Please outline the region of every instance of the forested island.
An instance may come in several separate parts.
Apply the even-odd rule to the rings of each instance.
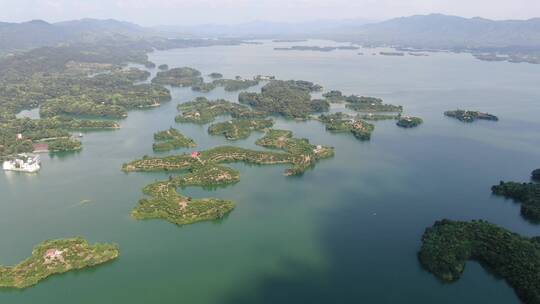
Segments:
[[[178,111],[182,111],[180,115],[176,116],[175,121],[178,123],[187,123],[206,124],[214,121],[216,117],[220,116],[229,115],[235,118],[260,118],[265,116],[265,114],[261,112],[251,110],[248,106],[230,102],[222,99],[211,101],[204,97],[197,97],[196,99],[190,102],[182,103],[177,106]]]
[[[66,117],[53,117],[42,119],[31,119],[27,118],[0,120],[0,158],[4,156],[21,153],[27,153],[35,151],[34,145],[45,141],[48,145],[51,152],[58,152],[76,150],[81,150],[80,142],[72,139],[70,132],[74,131],[93,130],[113,130],[119,128],[118,122],[107,120],[82,120]]]
[[[477,111],[459,110],[460,109],[453,111],[448,111],[444,112],[444,116],[455,118],[463,122],[472,122],[478,119],[483,120],[498,121],[498,117],[494,115]]]
[[[194,140],[183,135],[180,131],[176,129],[171,127],[170,129],[158,132],[154,134],[154,139],[153,150],[157,152],[161,152],[173,150],[183,148],[191,148],[196,146]]]
[[[417,117],[405,116],[403,116],[399,118],[399,119],[396,123],[397,126],[404,128],[413,128],[418,126],[423,123],[423,120],[421,118]]]
[[[311,96],[311,92],[321,91],[322,87],[311,82],[305,81],[296,81],[292,80],[288,81],[275,80],[268,83],[261,89],[261,93],[253,93],[243,92],[239,94],[239,102],[251,106],[254,110],[262,112],[268,115],[279,115],[288,118],[294,118],[307,119],[313,113],[329,111],[329,103],[324,100],[312,100]]]
[[[497,185],[492,186],[492,190],[493,194],[512,199],[521,204],[521,213],[523,217],[536,223],[540,223],[540,183],[536,183],[504,182],[502,181]],[[536,179],[538,172],[536,169],[532,174],[532,178]]]
[[[175,68],[164,71],[158,72],[155,78],[152,79],[152,83],[163,85],[168,85],[178,87],[191,87],[195,85],[198,85],[204,82],[203,78],[201,76],[201,72],[195,69],[188,67],[181,67],[179,68]]]
[[[249,88],[255,86],[259,84],[259,81],[254,79],[255,80],[243,79],[217,79],[212,82],[213,85],[223,87],[225,91],[231,92],[248,89]]]
[[[345,101],[347,102],[346,107],[352,110],[359,112],[391,112],[400,113],[404,110],[402,106],[389,104],[384,104],[382,98],[360,96],[354,95],[349,96],[345,97]]]
[[[235,140],[244,139],[250,136],[253,131],[261,131],[268,128],[272,127],[274,123],[272,119],[255,119],[243,118],[241,119],[236,119],[210,125],[208,129],[208,133],[212,135],[223,135],[226,139],[231,140]]]
[[[477,261],[492,273],[505,279],[524,303],[540,303],[540,238],[526,238],[502,228],[484,221],[461,222],[447,220],[438,221],[431,227],[426,229],[422,238],[422,247],[418,254],[419,259],[423,267],[444,282],[453,282],[460,278],[465,268],[465,263],[469,260]]]
[[[69,132],[77,130],[118,129],[118,122],[101,120],[87,120],[92,117],[120,119],[127,116],[127,110],[155,107],[171,98],[169,91],[161,86],[150,84],[135,84],[148,78],[150,73],[134,68],[126,68],[125,63],[130,62],[145,64],[147,60],[146,52],[152,49],[146,44],[119,40],[104,42],[98,46],[94,44],[78,44],[55,47],[44,47],[0,59],[0,70],[4,71],[0,76],[0,157],[18,153],[34,151],[34,144],[46,141],[51,152],[80,150],[80,142],[72,139]],[[14,115],[22,110],[30,109],[38,107],[41,119],[19,119]],[[81,117],[85,119],[75,119],[71,116]]]
[[[81,238],[73,238],[69,239],[65,239],[45,241],[34,248],[31,257],[14,266],[0,266],[0,287],[7,288],[27,288],[52,275],[64,273],[69,271],[92,267],[102,264],[117,258],[119,255],[119,249],[117,245],[111,244],[97,244],[91,245],[85,240]]]
[[[131,214],[138,219],[149,219],[160,218],[179,225],[189,224],[200,221],[218,219],[230,212],[234,207],[234,202],[212,198],[195,200],[181,195],[176,192],[176,188],[189,186],[212,187],[227,185],[239,181],[240,176],[237,170],[220,165],[224,163],[244,162],[258,165],[289,164],[293,166],[286,170],[286,175],[300,175],[313,166],[318,160],[334,156],[333,148],[319,145],[311,145],[307,139],[298,139],[293,137],[291,131],[271,130],[256,144],[266,147],[280,149],[286,152],[276,152],[258,151],[236,147],[224,146],[200,152],[196,151],[189,154],[161,157],[147,157],[122,165],[123,172],[175,171],[182,175],[172,176],[166,181],[157,182],[145,187],[142,192],[151,197],[142,199]]]
[[[371,124],[347,114],[340,112],[326,115],[319,115],[319,120],[325,124],[326,130],[336,133],[340,133],[349,132],[353,134],[356,138],[363,141],[370,140],[371,134],[375,128],[373,124]]]

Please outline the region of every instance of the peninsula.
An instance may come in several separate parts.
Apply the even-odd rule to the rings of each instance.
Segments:
[[[502,181],[497,185],[492,186],[492,190],[493,194],[512,199],[521,204],[521,214],[523,217],[536,223],[540,223],[540,184],[536,183],[503,182]]]
[[[119,255],[119,250],[117,245],[109,244],[97,244],[91,245],[85,240],[81,238],[72,238],[70,239],[65,239],[45,241],[34,248],[31,257],[14,266],[0,266],[0,287],[9,288],[27,288],[52,275],[64,273],[69,271],[92,267],[116,259]]]
[[[161,152],[173,150],[183,148],[189,148],[196,147],[194,140],[183,135],[180,131],[176,129],[171,127],[170,129],[158,132],[154,134],[154,139],[153,150],[157,152]]]
[[[444,282],[454,282],[460,278],[465,268],[466,262],[470,260],[478,261],[491,272],[500,277],[504,278],[509,285],[514,289],[520,299],[525,303],[540,303],[540,238],[526,238],[502,228],[484,221],[461,222],[448,220],[437,221],[432,227],[426,229],[422,238],[422,246],[418,254],[420,262],[425,269]]]

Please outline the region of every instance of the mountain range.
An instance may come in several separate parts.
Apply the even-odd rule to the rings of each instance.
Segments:
[[[473,49],[496,49],[540,51],[540,18],[525,20],[512,20],[498,21],[480,18],[466,18],[437,14],[431,14],[397,18],[381,22],[375,22],[363,19],[341,20],[323,20],[308,22],[283,23],[259,21],[233,25],[224,25],[210,24],[194,26],[173,26],[143,27],[132,23],[113,20],[84,19],[55,23],[49,23],[39,20],[20,23],[0,23],[0,52],[10,52],[44,46],[50,46],[65,43],[94,41],[102,38],[119,36],[123,37],[140,38],[153,36],[170,37],[221,37],[291,39],[319,38],[373,45],[387,45],[407,47],[468,50]]]

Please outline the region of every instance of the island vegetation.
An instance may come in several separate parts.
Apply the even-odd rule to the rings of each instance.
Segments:
[[[0,120],[0,158],[7,155],[34,152],[34,144],[46,141],[49,146],[49,151],[64,151],[61,147],[69,148],[67,150],[80,150],[80,142],[70,139],[72,131],[105,130],[113,130],[119,128],[118,122],[108,120],[83,120],[67,117],[54,117],[42,119],[19,118],[4,120]]]
[[[374,125],[366,122],[362,120],[341,112],[325,115],[324,114],[319,116],[319,120],[323,123],[328,131],[335,133],[340,133],[349,132],[353,134],[356,138],[363,141],[370,140],[372,133],[374,129]]]
[[[178,105],[177,109],[182,112],[180,115],[176,116],[175,121],[179,123],[187,123],[206,124],[214,121],[216,117],[220,116],[229,115],[235,118],[260,118],[265,116],[264,113],[252,110],[247,106],[220,99],[213,101],[211,101],[204,97],[197,97],[196,99],[190,102],[183,103]]]
[[[368,114],[359,114],[355,117],[358,119],[371,121],[390,120],[398,120],[401,118],[401,114],[394,115],[386,114],[366,113]]]
[[[243,148],[226,146],[213,148],[209,150],[162,157],[146,157],[123,165],[122,170],[126,172],[136,172],[163,171],[178,172],[179,176],[172,176],[166,181],[159,181],[145,187],[142,192],[150,197],[141,199],[131,214],[137,219],[164,219],[175,224],[182,225],[221,218],[234,209],[234,202],[212,198],[195,200],[181,195],[175,189],[188,186],[211,187],[224,186],[238,182],[240,178],[239,172],[231,168],[222,166],[221,164],[240,162],[259,165],[288,164],[293,166],[285,171],[286,175],[301,175],[308,169],[314,166],[317,161],[335,155],[332,147],[311,145],[307,139],[298,139],[293,137],[291,131],[271,130],[264,137],[257,141],[257,144],[264,147],[283,150],[284,152],[257,151]]]
[[[504,182],[502,181],[497,185],[492,186],[492,190],[493,194],[512,199],[521,204],[521,213],[524,218],[536,223],[540,223],[540,183]]]
[[[31,257],[14,266],[0,266],[0,287],[7,288],[27,288],[52,275],[64,273],[70,271],[96,266],[115,259],[119,256],[119,250],[117,245],[111,244],[97,244],[91,245],[85,240],[81,238],[72,238],[70,239],[65,239],[45,241],[34,248]]]
[[[48,150],[50,153],[63,152],[71,152],[80,151],[82,148],[82,143],[78,140],[69,137],[67,138],[60,138],[49,141],[47,141]]]
[[[163,85],[168,85],[176,87],[191,87],[195,85],[199,85],[204,82],[201,76],[201,72],[193,68],[187,67],[182,67],[178,68],[175,68],[164,71],[158,72],[155,78],[152,79],[152,83]]]
[[[254,110],[262,112],[268,115],[280,115],[289,118],[294,118],[307,119],[313,113],[329,111],[329,103],[324,100],[312,100],[310,93],[321,90],[321,86],[305,81],[285,81],[275,80],[268,83],[261,89],[261,93],[251,93],[243,92],[239,94],[239,102],[251,106]]]
[[[259,80],[239,79],[216,79],[211,83],[215,86],[219,86],[223,87],[225,91],[231,92],[248,89],[249,88],[255,86],[259,84]]]
[[[413,128],[418,126],[423,123],[423,120],[421,118],[417,117],[405,116],[403,116],[399,118],[399,119],[396,123],[397,126],[404,128]]]
[[[328,102],[333,103],[341,103],[345,101],[346,100],[346,96],[344,96],[342,92],[338,90],[333,90],[323,94],[323,96]]]
[[[374,97],[367,97],[363,96],[351,95],[352,96],[347,96],[345,100],[347,103],[346,107],[352,110],[359,112],[391,112],[400,113],[404,110],[402,106],[389,104],[384,104],[382,99]]]
[[[472,122],[478,119],[483,120],[498,121],[498,117],[494,115],[477,111],[459,110],[460,109],[453,111],[446,111],[444,114],[445,116],[455,118],[463,122]]]
[[[274,123],[272,119],[251,119],[246,118],[242,119],[235,119],[224,122],[213,124],[208,128],[208,133],[212,135],[223,135],[226,139],[231,140],[235,140],[244,139],[249,137],[253,131],[261,131],[268,128],[272,127]]]
[[[484,221],[463,222],[446,220],[438,221],[431,227],[426,229],[422,238],[422,247],[418,254],[419,260],[423,267],[444,282],[453,282],[459,279],[464,271],[466,262],[470,260],[478,261],[492,273],[505,279],[524,303],[540,303],[540,238],[526,238]]]
[[[167,181],[156,182],[147,186],[143,189],[143,193],[151,197],[141,199],[136,207],[131,213],[134,218],[139,220],[150,219],[163,219],[168,221],[177,225],[185,225],[197,222],[220,219],[233,210],[235,206],[234,202],[212,198],[202,199],[194,199],[180,195],[176,190],[178,187],[197,186],[203,186],[208,187],[233,183],[239,181],[239,174],[235,170],[221,166],[200,164],[193,166],[190,173],[183,176],[172,177]]]
[[[166,71],[169,70],[169,66],[166,64],[162,64],[158,66],[158,69],[162,71]]]
[[[171,127],[170,129],[158,132],[154,134],[154,139],[153,150],[157,152],[161,152],[173,150],[183,148],[191,148],[196,146],[194,140],[183,135],[180,131],[176,129]]]

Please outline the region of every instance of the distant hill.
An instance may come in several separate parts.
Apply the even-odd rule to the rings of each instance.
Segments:
[[[37,20],[21,23],[0,23],[0,51],[5,51],[32,48],[38,46],[54,45],[65,41],[71,37],[65,30],[43,21]]]
[[[75,35],[79,35],[83,34],[90,35],[112,35],[141,36],[148,34],[148,30],[138,25],[132,23],[120,21],[112,19],[103,20],[97,19],[90,19],[85,19],[55,23],[54,25],[67,31]]]
[[[454,49],[497,48],[526,48],[540,49],[540,18],[525,20],[517,20],[497,21],[480,18],[466,18],[436,14],[397,18],[382,22],[358,26],[345,26],[332,29],[320,34],[324,37],[370,44],[380,44],[431,48]]]
[[[456,50],[479,50],[531,51],[540,53],[540,19],[496,21],[480,18],[466,18],[436,14],[396,18],[382,22],[374,22],[363,19],[337,20],[322,20],[306,22],[293,22],[289,23],[258,21],[234,25],[222,25],[210,24],[194,26],[163,26],[147,28],[131,23],[114,20],[83,19],[50,24],[40,20],[18,23],[0,23],[0,54],[10,52],[44,46],[53,46],[61,43],[78,42],[91,42],[102,38],[158,36],[170,38],[175,37],[230,37],[241,38],[294,39],[317,38],[352,42],[370,45],[386,45],[421,48]]]
[[[45,46],[53,46],[62,43],[88,41],[106,37],[113,37],[114,35],[133,36],[142,36],[151,33],[150,31],[134,24],[113,20],[81,19],[83,20],[70,21],[51,24],[41,20],[36,20],[20,23],[0,23],[0,53],[3,53],[28,49]]]

